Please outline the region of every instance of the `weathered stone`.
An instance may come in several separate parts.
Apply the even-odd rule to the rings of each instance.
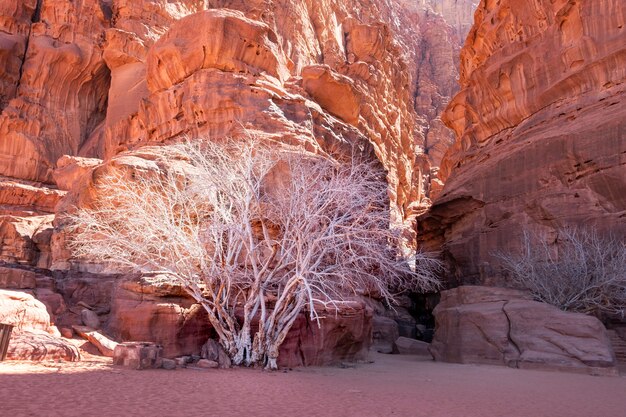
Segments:
[[[434,310],[437,326],[430,351],[436,360],[463,363],[484,363],[526,368],[557,369],[595,374],[616,374],[615,359],[606,330],[598,319],[584,314],[565,312],[547,304],[530,300],[527,295],[515,290],[465,286],[442,292],[441,302]]]
[[[373,336],[372,348],[378,352],[383,353],[392,353],[394,342],[398,339],[399,335],[398,325],[396,321],[390,318],[378,315],[374,315],[372,320]]]
[[[70,339],[73,338],[74,334],[73,330],[71,328],[63,327],[61,329],[60,327],[60,332],[62,336],[62,337]]]
[[[395,342],[395,349],[400,354],[410,355],[431,356],[431,354],[429,350],[430,344],[426,342],[418,340],[405,337],[399,337]]]
[[[212,369],[218,368],[220,366],[218,362],[216,361],[205,359],[200,359],[195,365],[201,368]]]
[[[372,335],[372,311],[360,301],[347,303],[338,311],[332,311],[322,312],[325,317],[319,324],[310,320],[307,314],[301,314],[286,337],[280,348],[278,360],[279,366],[291,367],[300,366],[317,366],[335,364],[345,361],[352,361],[365,360],[368,354]]]
[[[111,334],[120,340],[131,341],[141,341],[150,340],[163,346],[163,356],[170,357],[192,354],[199,354],[202,346],[209,336],[210,328],[206,311],[185,294],[181,287],[163,282],[157,277],[131,278],[118,283],[113,296],[108,325]]]
[[[51,325],[50,320],[50,316],[46,309],[45,305],[28,293],[16,291],[0,290],[0,323],[15,325],[18,330],[40,330],[53,335],[58,335],[58,330]]]
[[[0,266],[0,288],[9,289],[32,289],[36,288],[36,278],[37,274],[31,271],[22,269],[3,267]]]
[[[87,340],[95,346],[102,355],[109,357],[114,357],[114,352],[118,344],[118,343],[110,339],[106,336],[99,332],[95,329],[85,326],[75,326],[71,326],[78,335]]]
[[[559,245],[557,231],[564,226],[587,226],[618,235],[626,234],[623,214],[626,209],[626,175],[624,167],[626,116],[624,81],[626,77],[626,43],[624,39],[626,3],[619,0],[549,1],[518,0],[482,1],[476,13],[476,21],[461,55],[461,92],[450,102],[443,119],[455,132],[456,140],[442,164],[442,178],[447,178],[444,189],[420,224],[420,239],[426,247],[443,251],[450,264],[452,285],[467,284],[501,285],[505,283],[500,262],[493,254],[501,251],[521,253],[523,232],[540,235],[543,243]]]
[[[32,329],[30,330],[14,330],[11,336],[7,353],[7,360],[23,360],[34,361],[55,360],[78,361],[82,358],[77,347],[65,340],[52,334],[41,330]]]
[[[80,311],[81,320],[84,325],[93,329],[99,329],[101,324],[98,315],[94,311],[84,308]]]
[[[114,350],[113,359],[114,365],[124,366],[125,367],[138,370],[147,369],[154,369],[162,367],[162,356],[163,350],[162,346],[153,343],[145,342],[125,342],[117,345]]]
[[[161,359],[162,368],[167,370],[171,370],[176,369],[177,365],[177,363],[175,360],[164,358]]]

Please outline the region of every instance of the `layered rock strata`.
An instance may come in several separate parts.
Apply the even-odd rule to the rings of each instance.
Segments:
[[[461,55],[461,91],[449,105],[445,114],[446,123],[455,131],[457,139],[444,160],[442,171],[447,180],[444,190],[420,224],[422,242],[427,246],[444,248],[451,268],[450,285],[465,283],[502,284],[502,272],[493,254],[498,251],[518,252],[524,231],[540,236],[548,245],[558,246],[558,228],[583,225],[619,235],[626,233],[626,68],[626,5],[620,0],[503,1],[482,1],[476,13],[476,21]]]
[[[0,0],[0,199],[0,258],[8,268],[20,270],[18,265],[57,270],[57,288],[72,311],[59,314],[59,319],[67,326],[79,324],[79,301],[95,307],[106,324],[111,303],[115,317],[121,317],[126,298],[110,299],[111,277],[103,277],[105,285],[95,285],[96,276],[88,277],[76,271],[110,272],[103,268],[72,260],[64,245],[63,213],[91,199],[93,171],[96,166],[114,167],[132,160],[141,166],[158,157],[158,151],[146,150],[147,145],[160,144],[186,136],[215,138],[251,134],[321,153],[349,153],[354,146],[378,159],[386,169],[394,223],[406,229],[406,247],[414,247],[413,221],[428,205],[439,162],[450,137],[439,121],[439,113],[455,90],[456,54],[460,38],[448,22],[459,28],[455,12],[448,5],[436,14],[431,6],[398,0],[324,1],[300,0],[289,1],[127,0],[30,0],[19,2]]]

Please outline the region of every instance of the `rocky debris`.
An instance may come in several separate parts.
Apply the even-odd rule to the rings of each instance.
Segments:
[[[100,320],[97,314],[93,311],[84,307],[80,312],[81,322],[86,326],[95,329],[99,329],[101,324]]]
[[[125,342],[117,345],[114,350],[113,359],[113,364],[136,370],[162,368],[162,363],[163,347],[157,344],[146,342]]]
[[[81,357],[80,353],[77,347],[62,338],[56,336],[47,332],[33,329],[34,330],[14,330],[11,336],[7,353],[7,360],[14,360],[41,361],[50,360],[80,361]]]
[[[408,355],[431,356],[431,354],[429,350],[430,344],[426,342],[418,340],[405,337],[399,337],[394,344],[394,351],[400,354]]]
[[[378,315],[374,315],[372,322],[373,336],[372,349],[381,353],[392,353],[394,349],[394,342],[398,339],[399,335],[398,325],[396,321],[390,318]]]
[[[232,365],[230,357],[226,353],[223,348],[217,341],[213,339],[209,339],[202,347],[201,354],[201,358],[211,361],[217,362],[220,368],[230,368]]]
[[[455,132],[456,140],[442,164],[442,176],[447,179],[444,190],[420,223],[420,239],[426,249],[443,247],[453,273],[451,284],[504,285],[499,261],[492,255],[498,251],[520,252],[523,231],[542,236],[543,242],[558,247],[556,230],[567,225],[585,225],[597,228],[600,233],[626,234],[623,214],[626,209],[626,178],[623,159],[626,148],[623,131],[626,127],[626,83],[626,44],[624,40],[626,4],[619,0],[586,0],[574,2],[555,2],[524,0],[504,0],[497,2],[481,2],[476,13],[476,21],[461,55],[461,92],[455,96],[444,114],[444,120]]]
[[[75,325],[71,328],[81,337],[87,340],[96,347],[101,354],[108,357],[114,357],[114,352],[118,344],[118,343],[110,339],[95,329],[87,326],[79,326]]]
[[[547,304],[533,301],[523,292],[508,289],[474,286],[464,286],[442,292],[441,301],[434,311],[437,327],[430,351],[436,360],[449,362],[506,365],[519,368],[555,369],[594,374],[612,375],[616,373],[615,359],[606,330],[598,319],[584,314],[565,312]]]

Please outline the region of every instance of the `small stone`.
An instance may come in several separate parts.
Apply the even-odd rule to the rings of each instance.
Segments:
[[[197,366],[201,368],[212,369],[217,368],[219,367],[219,363],[215,361],[205,359],[201,359],[197,362]]]
[[[84,325],[93,329],[99,329],[100,327],[100,320],[98,316],[94,311],[87,309],[82,309],[81,312],[81,319]]]
[[[74,333],[72,329],[63,327],[64,328],[60,328],[60,332],[62,336],[62,337],[70,339],[71,338],[73,338],[74,334]]]
[[[176,369],[177,365],[177,363],[175,360],[163,358],[161,361],[163,369],[170,370]]]
[[[175,360],[176,364],[181,367],[185,367],[187,364],[191,362],[191,357],[189,356],[182,356],[175,358]]]

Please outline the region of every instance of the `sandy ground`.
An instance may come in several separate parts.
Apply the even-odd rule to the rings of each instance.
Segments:
[[[354,368],[311,368],[272,373],[251,369],[207,370],[178,369],[174,371],[158,370],[132,371],[111,366],[106,362],[93,360],[76,364],[34,364],[10,362],[0,363],[0,417],[38,416],[80,417],[236,416],[347,416],[512,417],[626,417],[626,377],[598,377],[566,373],[510,369],[505,367],[444,364],[409,356],[373,354],[374,363],[358,365]]]

